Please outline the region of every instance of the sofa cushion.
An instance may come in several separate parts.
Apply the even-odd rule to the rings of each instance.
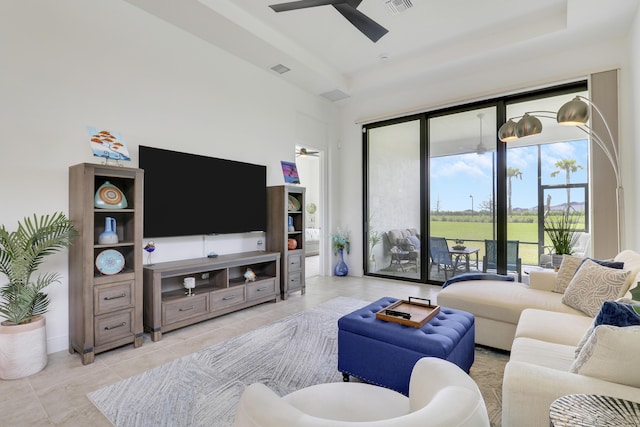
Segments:
[[[519,337],[514,340],[511,351],[509,362],[515,361],[527,363],[565,372],[568,372],[572,364],[575,360],[574,355],[574,346],[553,343],[535,339],[523,337]]]
[[[516,331],[515,338],[524,337],[559,344],[571,346],[576,346],[592,325],[593,321],[590,317],[566,313],[562,313],[536,309],[527,309],[522,312]],[[562,328],[557,326],[562,324]]]
[[[604,380],[640,388],[640,370],[636,369],[635,355],[640,354],[640,326],[619,327],[608,325],[598,325],[594,330],[570,368],[570,372],[588,376]]]
[[[558,293],[564,293],[575,273],[582,262],[583,258],[573,256],[569,255],[563,255],[562,262],[555,279],[555,288],[551,291]]]
[[[595,317],[604,301],[616,299],[627,291],[628,287],[626,284],[630,271],[626,270],[619,270],[602,266],[590,260],[586,260],[576,272],[565,292],[562,298],[562,302],[569,306],[582,311],[589,316]]]
[[[522,311],[527,308],[532,308],[583,315],[584,313],[562,303],[562,295],[547,291],[531,289],[525,284],[515,282],[503,281],[485,280],[481,281],[465,281],[451,284],[439,292],[437,299],[439,305],[458,309],[470,312],[479,317],[508,323],[513,325],[517,324]]]

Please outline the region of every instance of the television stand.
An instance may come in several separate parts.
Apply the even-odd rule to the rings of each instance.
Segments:
[[[214,258],[206,257],[145,265],[143,273],[144,293],[144,326],[146,331],[150,332],[152,341],[160,340],[163,333],[269,301],[276,302],[280,300],[280,252],[253,251],[244,253],[221,255]],[[186,277],[195,277],[195,287],[189,296],[183,284]],[[249,268],[255,273],[255,281],[247,281],[244,276]]]

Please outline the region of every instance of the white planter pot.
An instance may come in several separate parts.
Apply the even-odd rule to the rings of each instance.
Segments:
[[[22,325],[13,325],[9,326],[0,324],[0,379],[7,380],[22,378],[36,373],[42,370],[46,366],[48,358],[47,356],[45,319],[43,316],[39,316],[30,323]]]

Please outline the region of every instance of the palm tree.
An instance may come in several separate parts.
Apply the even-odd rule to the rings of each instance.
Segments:
[[[507,171],[508,185],[508,214],[512,216],[512,178],[514,177],[518,178],[522,180],[522,172],[517,168],[508,167]]]
[[[557,176],[560,172],[564,170],[566,174],[566,182],[567,186],[570,184],[570,174],[576,172],[581,169],[583,169],[582,165],[577,164],[577,160],[573,159],[563,159],[556,162],[554,166],[558,169],[551,173],[551,177]],[[568,216],[571,207],[570,194],[570,188],[567,187],[567,202],[566,211]]]

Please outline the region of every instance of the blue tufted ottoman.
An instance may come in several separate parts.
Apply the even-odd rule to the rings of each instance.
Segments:
[[[396,298],[385,297],[367,306],[342,317],[338,321],[338,370],[343,373],[345,382],[352,375],[366,382],[386,387],[408,395],[410,375],[415,364],[420,358],[428,356],[437,357],[451,362],[468,372],[474,361],[474,315],[464,311],[442,307],[437,315],[421,328],[416,328],[376,319],[376,312],[397,301]]]

